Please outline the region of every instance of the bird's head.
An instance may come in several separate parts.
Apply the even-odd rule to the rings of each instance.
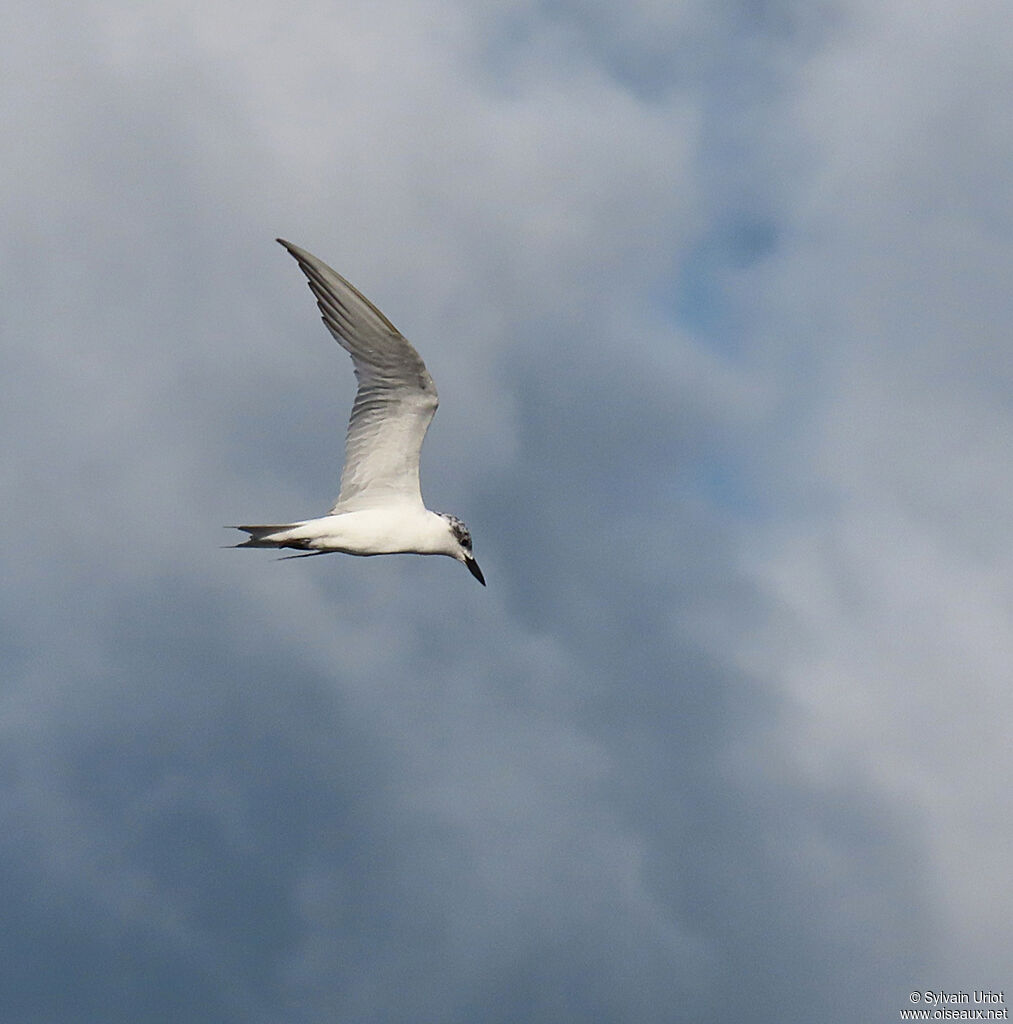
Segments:
[[[454,515],[439,513],[446,522],[453,539],[453,557],[464,563],[471,574],[485,587],[484,577],[473,555],[471,535],[465,523]]]

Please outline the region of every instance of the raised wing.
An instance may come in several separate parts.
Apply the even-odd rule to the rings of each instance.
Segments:
[[[435,385],[417,351],[370,301],[322,261],[291,243],[277,239],[297,261],[307,278],[329,332],[352,357],[358,388],[348,428],[339,497],[331,510],[332,514],[396,504],[422,505],[419,478],[419,460],[422,443],[439,401]]]

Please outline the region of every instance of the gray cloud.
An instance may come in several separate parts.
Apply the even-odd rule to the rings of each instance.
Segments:
[[[0,696],[0,881],[5,917],[0,999],[4,1020],[600,1020],[604,1021],[877,1019],[898,1012],[913,988],[1002,988],[1009,938],[1008,876],[1009,450],[1007,37],[997,5],[651,5],[599,11],[582,5],[308,4],[299,9],[218,1],[183,10],[106,3],[24,12],[0,44],[13,84],[3,110],[18,140],[3,168],[3,326],[4,680]],[[303,282],[271,240],[278,233],[310,247],[373,297],[422,350],[444,397],[423,458],[427,501],[469,520],[489,591],[449,564],[410,558],[276,561],[222,549],[225,522],[309,514],[333,498],[352,374],[318,323]]]

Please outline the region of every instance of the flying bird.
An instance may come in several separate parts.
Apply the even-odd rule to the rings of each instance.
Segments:
[[[282,239],[276,239],[297,261],[315,297],[325,325],[341,347],[351,355],[358,384],[347,433],[339,496],[327,516],[287,524],[238,526],[250,536],[236,547],[296,549],[304,553],[293,558],[337,552],[363,556],[399,553],[448,556],[462,562],[484,587],[485,579],[473,555],[471,536],[464,522],[452,515],[430,511],[423,505],[418,470],[422,443],[438,405],[437,389],[424,363],[412,345],[372,303],[339,274],[310,253]]]

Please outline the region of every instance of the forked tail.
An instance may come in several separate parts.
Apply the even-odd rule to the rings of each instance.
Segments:
[[[238,547],[273,548],[293,548],[303,550],[306,546],[305,542],[285,537],[286,532],[293,528],[293,524],[276,524],[274,525],[250,525],[231,527],[245,532],[250,535],[246,540],[233,546]]]

